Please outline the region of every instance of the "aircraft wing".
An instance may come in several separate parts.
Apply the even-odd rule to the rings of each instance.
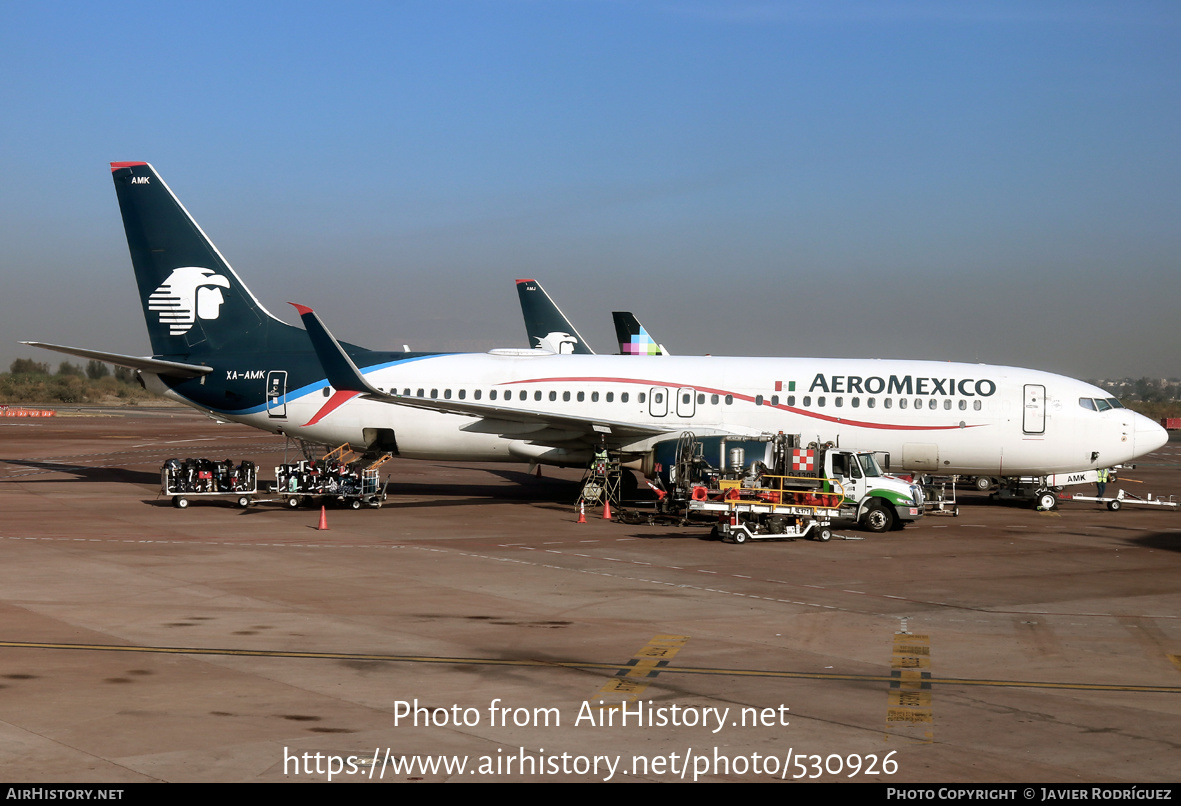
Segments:
[[[466,430],[490,433],[547,444],[603,438],[615,444],[626,443],[666,433],[679,432],[682,427],[651,426],[612,420],[593,420],[583,417],[552,412],[528,410],[475,401],[432,399],[385,393],[370,384],[314,311],[306,306],[291,303],[298,310],[329,383],[345,399],[358,396],[386,403],[465,416],[482,418],[480,422],[467,426]],[[325,415],[345,400],[335,401],[335,394],[322,411]]]
[[[79,357],[167,376],[182,378],[195,378],[212,372],[213,368],[208,366],[143,357],[131,356],[31,341],[22,341],[20,343]]]

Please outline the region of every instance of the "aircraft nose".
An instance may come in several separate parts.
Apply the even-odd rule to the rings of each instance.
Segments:
[[[1134,444],[1137,455],[1143,455],[1153,452],[1168,442],[1168,433],[1162,426],[1143,415],[1135,414],[1134,427]]]

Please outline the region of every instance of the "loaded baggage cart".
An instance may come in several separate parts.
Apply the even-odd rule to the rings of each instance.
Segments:
[[[253,462],[244,461],[235,466],[232,460],[217,461],[201,458],[188,458],[182,461],[174,458],[166,461],[161,469],[161,494],[171,497],[173,506],[182,509],[187,508],[192,497],[227,497],[236,499],[237,505],[243,508],[250,506],[257,491],[257,468]]]

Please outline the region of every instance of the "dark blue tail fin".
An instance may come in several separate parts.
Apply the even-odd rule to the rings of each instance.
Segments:
[[[549,350],[556,353],[575,354],[594,354],[581,336],[536,280],[518,279],[516,282],[528,336],[530,348]]]
[[[304,332],[273,317],[256,299],[148,162],[115,162],[111,167],[153,352],[159,356],[200,356],[217,352],[247,353],[263,350],[308,349]]]

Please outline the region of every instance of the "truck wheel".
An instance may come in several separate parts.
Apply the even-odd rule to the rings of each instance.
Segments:
[[[1107,508],[1111,511],[1119,511],[1122,506],[1121,502],[1117,499],[1118,500],[1113,500],[1107,503]]]
[[[1057,508],[1057,497],[1052,491],[1047,491],[1038,494],[1036,498],[1036,505],[1038,510],[1045,511],[1051,511]]]
[[[883,533],[889,531],[894,527],[895,519],[895,514],[887,505],[876,502],[870,503],[862,515],[861,524],[865,530],[874,533]]]
[[[297,509],[300,505],[299,497],[293,496],[288,498],[286,502],[287,507],[291,509]]]
[[[352,510],[358,510],[362,508],[362,500],[355,498],[351,500],[349,505]]]
[[[974,485],[976,489],[982,492],[988,491],[992,486],[992,481],[991,477],[979,476],[974,479]]]
[[[239,507],[244,508],[242,509],[248,508],[251,502],[250,498],[246,496],[240,496],[237,502]]]
[[[815,532],[814,539],[821,542],[827,542],[831,540],[832,534],[831,529],[827,527],[821,527]]]
[[[731,530],[731,535],[734,543],[743,544],[747,542],[749,538],[748,532],[744,529]]]
[[[180,509],[184,509],[188,507],[189,503],[188,499],[182,496],[178,496],[173,499],[174,506]]]

